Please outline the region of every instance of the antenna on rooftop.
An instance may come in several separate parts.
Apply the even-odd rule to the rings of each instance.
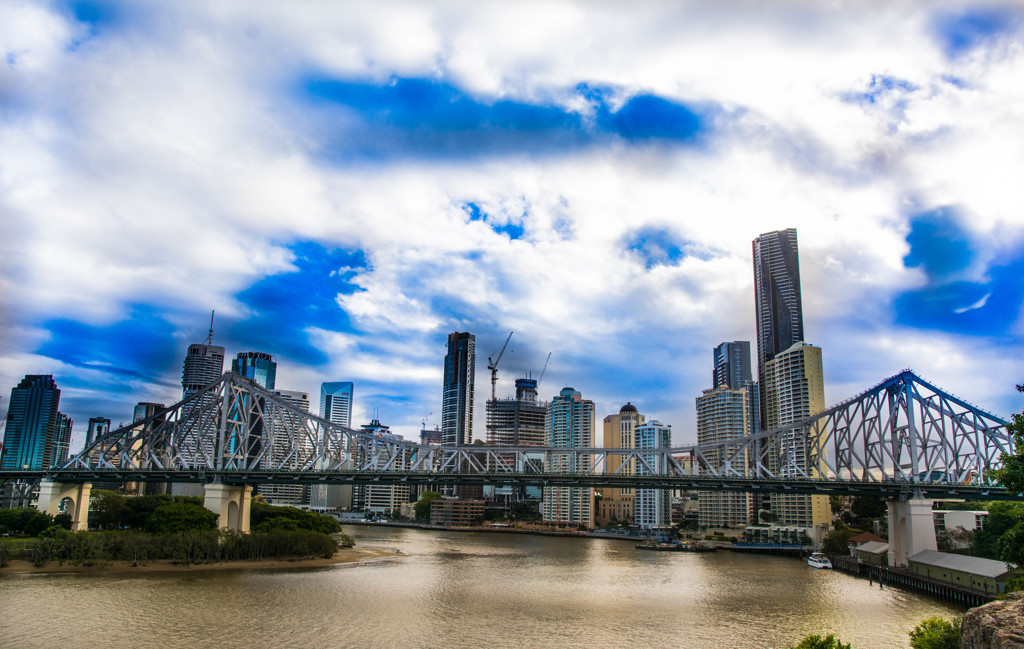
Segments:
[[[211,309],[211,316],[210,327],[207,339],[205,340],[204,344],[212,344],[213,331],[213,327],[215,311]]]

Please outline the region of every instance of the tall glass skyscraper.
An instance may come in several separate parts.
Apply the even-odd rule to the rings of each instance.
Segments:
[[[258,385],[267,390],[273,391],[276,387],[276,364],[271,355],[263,352],[238,352],[232,362],[232,372],[239,374],[254,381]]]
[[[61,416],[58,410],[60,391],[51,375],[27,375],[16,387],[12,388],[6,421],[2,459],[0,465],[3,470],[41,470],[49,468],[53,460],[56,441]]]
[[[354,384],[350,382],[326,382],[321,385],[319,413],[320,417],[349,428],[351,428],[352,409],[354,394]]]
[[[447,352],[444,362],[444,367],[441,432],[442,431],[442,446],[463,446],[472,444],[473,410],[473,402],[475,379],[475,336],[467,332],[454,332],[448,335]]]
[[[759,385],[761,400],[760,417],[762,428],[766,423],[766,414],[764,408],[764,373],[767,362],[796,343],[804,340],[798,249],[796,229],[791,228],[759,235],[752,243],[754,276]]]

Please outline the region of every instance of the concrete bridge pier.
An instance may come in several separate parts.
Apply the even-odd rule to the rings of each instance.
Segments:
[[[49,481],[44,479],[40,483],[37,509],[53,516],[59,514],[59,505],[65,499],[71,500],[66,510],[72,519],[71,531],[86,531],[88,527],[89,500],[92,484],[88,483],[62,483]]]
[[[888,500],[889,551],[888,552],[889,566],[904,568],[908,565],[907,558],[923,550],[937,550],[937,546],[932,509],[932,501],[917,494],[908,500]]]
[[[218,515],[218,527],[222,529],[236,530],[245,533],[250,530],[250,507],[253,487],[247,485],[235,486],[215,483],[205,485],[205,492],[204,507]]]

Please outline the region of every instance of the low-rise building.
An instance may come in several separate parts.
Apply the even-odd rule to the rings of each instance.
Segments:
[[[883,541],[868,541],[858,545],[854,551],[854,555],[859,562],[874,566],[888,566],[888,554],[889,546],[887,542]]]
[[[914,574],[956,586],[997,594],[1004,592],[1006,583],[1010,579],[1024,576],[1024,568],[1010,569],[1007,562],[929,550],[924,550],[908,557],[909,570]]]
[[[467,526],[477,524],[484,517],[484,501],[479,500],[438,499],[430,502],[430,525],[455,526]]]

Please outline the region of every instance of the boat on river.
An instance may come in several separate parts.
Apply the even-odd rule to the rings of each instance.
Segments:
[[[828,556],[822,553],[816,552],[808,556],[807,562],[810,567],[822,569],[830,569],[833,567]]]

